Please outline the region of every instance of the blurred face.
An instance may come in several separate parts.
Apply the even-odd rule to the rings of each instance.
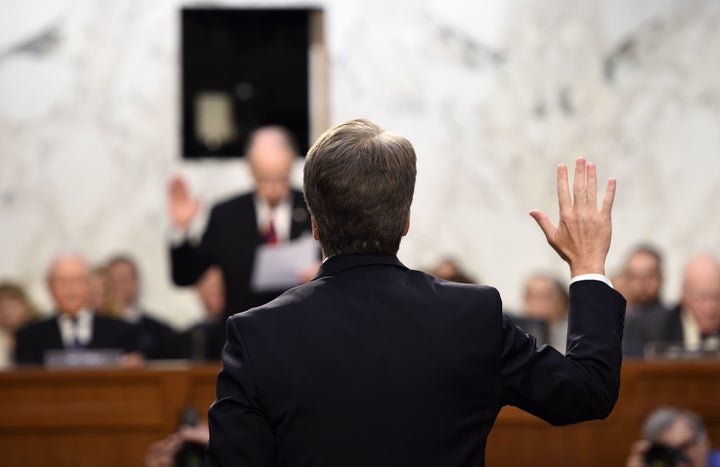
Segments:
[[[709,443],[706,437],[697,440],[691,427],[684,418],[678,418],[658,439],[658,441],[669,446],[682,450],[690,463],[680,464],[687,467],[705,467],[709,451]]]
[[[51,267],[48,279],[48,283],[51,295],[58,310],[62,313],[74,316],[84,307],[88,305],[90,294],[90,278],[88,269],[86,264],[82,258],[74,256],[58,258]]]
[[[118,261],[110,265],[109,271],[112,282],[119,301],[123,307],[131,306],[136,303],[139,292],[139,281],[134,268],[131,264],[125,261]]]
[[[13,333],[23,325],[28,319],[29,311],[26,305],[22,299],[13,295],[2,295],[0,298],[0,327],[8,332]]]
[[[224,282],[221,270],[217,267],[211,267],[201,278],[196,285],[196,289],[199,297],[202,302],[208,317],[213,318],[219,317],[223,313],[225,305],[225,291]]]
[[[626,266],[626,288],[628,301],[632,304],[651,304],[659,301],[660,290],[662,285],[662,278],[657,259],[651,254],[644,252],[639,252],[632,255],[628,260]]]
[[[526,284],[524,298],[524,307],[526,315],[533,318],[551,321],[555,321],[563,318],[567,311],[567,304],[562,294],[557,290],[557,286],[550,279],[542,277],[532,277]]]
[[[265,130],[255,135],[249,151],[249,159],[251,172],[255,182],[257,195],[274,207],[290,194],[290,172],[292,167],[293,155],[282,135],[271,130]]]
[[[693,264],[688,266],[683,287],[682,300],[682,306],[684,310],[691,314],[703,334],[715,333],[720,329],[720,270],[710,264]]]

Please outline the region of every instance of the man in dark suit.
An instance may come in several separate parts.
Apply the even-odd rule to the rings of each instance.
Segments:
[[[664,343],[673,352],[678,345],[686,349],[716,351],[720,348],[720,262],[712,255],[705,254],[693,257],[687,263],[684,270],[682,289],[680,304],[661,315],[658,322],[651,326],[634,330],[634,336],[641,349],[651,343]]]
[[[251,284],[256,252],[260,245],[282,243],[311,233],[310,218],[301,192],[290,189],[290,173],[295,153],[288,132],[280,127],[265,127],[254,132],[247,153],[248,161],[255,184],[255,192],[234,197],[213,207],[202,238],[198,244],[194,244],[187,234],[195,218],[200,204],[190,197],[186,186],[180,178],[172,179],[170,187],[170,211],[175,230],[171,253],[171,265],[173,281],[180,286],[194,285],[207,268],[214,264],[219,266],[228,285],[226,289],[226,305],[229,313],[241,312],[251,307],[263,304],[279,295],[283,290],[260,291],[252,289]],[[317,264],[309,264],[307,271],[298,271],[298,284],[311,278],[317,268]]]
[[[610,181],[600,210],[597,206],[596,168],[582,158],[577,161],[572,197],[569,192],[565,165],[557,168],[561,218],[557,229],[543,212],[531,211],[552,245],[571,267],[569,343],[566,357],[549,346],[540,346],[503,315],[499,292],[488,286],[451,283],[405,267],[396,257],[401,238],[407,233],[416,172],[414,151],[407,139],[387,133],[368,120],[354,120],[329,129],[309,150],[304,171],[304,191],[312,217],[313,232],[326,258],[314,280],[290,290],[270,303],[228,319],[222,370],[217,379],[217,398],[209,411],[210,438],[207,465],[364,467],[371,466],[483,466],[486,438],[502,405],[513,404],[557,425],[608,416],[618,396],[624,300],[608,283],[603,274],[611,233],[610,215],[616,181]]]
[[[124,255],[117,255],[110,259],[107,264],[110,279],[117,296],[121,310],[123,320],[135,326],[137,335],[139,352],[147,359],[151,360],[181,358],[183,352],[179,335],[167,324],[150,315],[140,302],[140,275],[137,264],[131,257]]]
[[[663,332],[661,328],[667,320],[670,312],[661,302],[661,290],[663,281],[662,266],[662,257],[659,251],[650,245],[642,244],[633,249],[625,261],[624,272],[627,283],[627,291],[625,295],[628,302],[625,323],[623,347],[625,357],[642,357],[645,345],[649,340],[656,339]]]
[[[90,279],[88,265],[79,254],[69,253],[58,256],[51,264],[48,274],[48,286],[55,303],[57,312],[53,317],[37,322],[33,322],[18,331],[16,335],[16,350],[15,359],[17,364],[43,364],[46,351],[60,349],[96,349],[111,348],[120,349],[130,352],[137,350],[136,334],[132,326],[120,320],[96,314],[88,306],[90,291]],[[138,355],[133,354],[122,363],[133,366],[142,362]]]

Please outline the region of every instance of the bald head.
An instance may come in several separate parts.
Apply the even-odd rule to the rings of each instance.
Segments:
[[[88,264],[82,255],[75,253],[64,253],[55,257],[49,266],[47,280],[49,289],[57,308],[61,313],[75,316],[83,307],[87,306],[90,296],[90,276]]]
[[[257,195],[274,207],[290,194],[290,173],[295,153],[290,135],[284,128],[276,126],[268,126],[256,130],[251,137],[247,152],[248,161],[250,165],[251,172],[255,182]]]
[[[682,296],[682,306],[685,311],[690,313],[704,334],[717,332],[720,328],[720,263],[713,255],[701,255],[692,258],[687,262],[684,273]]]

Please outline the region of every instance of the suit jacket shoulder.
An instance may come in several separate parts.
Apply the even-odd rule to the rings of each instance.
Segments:
[[[27,324],[16,332],[16,340],[15,361],[19,364],[42,364],[46,350],[63,348],[63,343],[56,317],[52,317],[33,322]]]

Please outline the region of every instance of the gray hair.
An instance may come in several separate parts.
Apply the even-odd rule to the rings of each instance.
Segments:
[[[650,441],[657,441],[677,420],[682,419],[688,424],[692,431],[694,440],[700,440],[706,436],[706,429],[700,417],[694,412],[688,410],[671,407],[661,407],[653,412],[645,421],[642,432],[643,438]]]

